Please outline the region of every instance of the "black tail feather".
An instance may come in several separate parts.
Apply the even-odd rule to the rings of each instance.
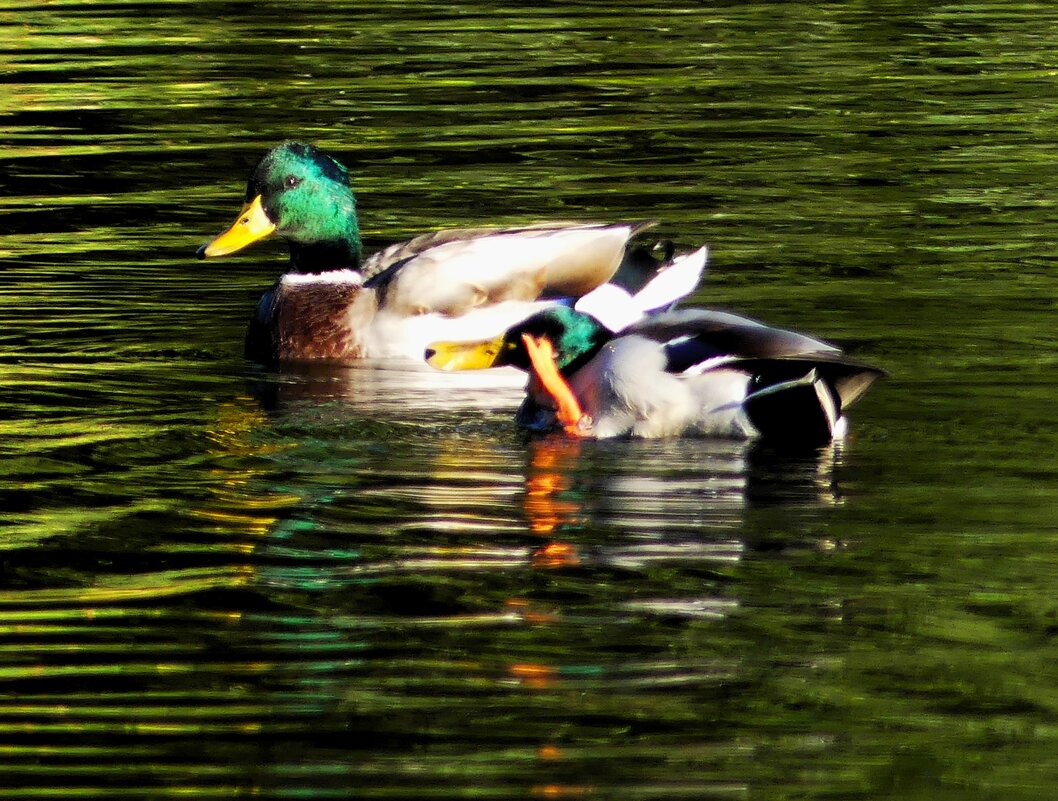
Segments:
[[[797,378],[770,383],[752,392],[745,400],[744,407],[748,417],[763,439],[774,444],[793,447],[814,448],[830,442],[841,417],[840,402],[837,392],[822,378],[815,368]]]

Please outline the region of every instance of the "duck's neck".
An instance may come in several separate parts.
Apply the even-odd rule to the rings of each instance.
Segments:
[[[341,239],[307,244],[290,241],[291,271],[302,273],[316,273],[344,269],[360,270],[361,250],[359,239]]]

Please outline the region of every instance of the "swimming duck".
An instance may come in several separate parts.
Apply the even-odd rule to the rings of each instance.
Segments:
[[[469,340],[495,336],[560,297],[577,297],[612,279],[633,286],[662,262],[629,242],[652,223],[548,223],[515,228],[457,229],[422,235],[363,258],[355,198],[345,166],[311,145],[287,141],[268,152],[250,174],[244,207],[231,227],[197,250],[199,259],[225,256],[276,233],[288,241],[291,267],[259,301],[247,334],[246,357],[268,364],[286,361],[405,357],[421,360],[426,343],[436,339]]]
[[[644,315],[616,333],[591,314],[574,308],[554,307],[532,315],[495,340],[477,343],[433,343],[426,352],[428,364],[446,370],[512,365],[530,373],[526,397],[516,416],[520,426],[536,431],[560,428],[572,436],[602,438],[625,436],[652,438],[687,434],[762,439],[781,444],[816,447],[844,435],[847,425],[844,411],[863,396],[884,371],[845,355],[839,348],[811,337],[726,312],[692,308]]]

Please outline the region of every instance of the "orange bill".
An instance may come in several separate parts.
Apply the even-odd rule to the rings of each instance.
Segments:
[[[584,437],[585,433],[580,424],[584,414],[576,397],[556,366],[553,347],[550,341],[545,338],[536,338],[524,333],[522,337],[533,368],[545,389],[556,402],[558,418],[566,433]]]

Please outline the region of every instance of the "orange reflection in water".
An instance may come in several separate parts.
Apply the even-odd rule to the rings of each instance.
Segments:
[[[531,567],[542,569],[557,569],[579,566],[582,561],[577,545],[559,538],[564,527],[579,523],[583,514],[583,505],[572,486],[572,477],[581,454],[582,444],[581,440],[562,437],[551,437],[530,442],[530,462],[527,469],[523,506],[530,532],[547,540],[531,554]],[[553,690],[561,685],[560,669],[554,665],[524,662],[509,665],[508,674],[527,690]],[[596,788],[588,785],[555,782],[532,785],[530,791],[531,797],[553,799],[582,798],[594,794]],[[526,599],[509,599],[508,606],[517,609],[527,622],[542,624],[557,622],[561,617],[557,612],[544,612],[532,609]],[[567,756],[559,746],[548,743],[539,746],[535,755],[543,763],[558,763]]]
[[[525,621],[532,624],[547,624],[557,622],[558,616],[556,612],[542,610],[538,608],[531,607],[529,601],[523,598],[510,598],[505,602],[507,607],[513,612],[517,614]]]
[[[582,510],[580,502],[559,496],[570,489],[570,472],[577,462],[581,448],[581,441],[555,437],[533,441],[530,445],[530,461],[527,472],[524,508],[532,532],[541,535],[549,535],[557,528],[578,518]]]
[[[539,747],[537,751],[537,755],[539,759],[547,761],[557,761],[563,759],[565,755],[559,747],[551,744],[547,744]]]
[[[589,785],[569,785],[549,784],[547,785],[536,785],[531,788],[531,793],[534,797],[551,798],[560,798],[583,797],[588,795],[594,792],[594,788]]]
[[[531,561],[533,566],[541,568],[551,568],[572,567],[580,564],[580,556],[575,546],[569,543],[561,542],[552,542],[532,552]]]
[[[519,681],[522,686],[535,689],[554,688],[558,683],[559,671],[555,666],[535,663],[513,663],[508,669],[511,676]]]
[[[527,470],[524,509],[531,532],[540,536],[549,537],[562,527],[578,521],[582,512],[582,504],[571,496],[571,472],[580,455],[581,445],[579,440],[555,437],[533,441],[530,446],[530,460]],[[533,551],[531,559],[532,567],[552,569],[579,565],[581,561],[576,545],[555,540]]]

